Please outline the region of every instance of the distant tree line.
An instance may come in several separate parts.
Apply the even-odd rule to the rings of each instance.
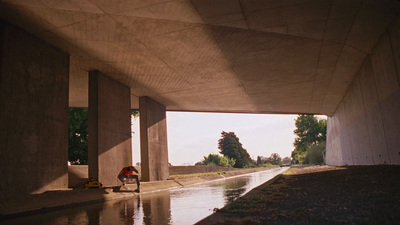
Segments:
[[[286,157],[282,159],[278,153],[274,153],[268,157],[258,156],[256,161],[252,160],[246,149],[245,150],[234,132],[221,131],[221,137],[218,141],[218,145],[219,153],[223,155],[211,154],[204,158],[198,165],[209,165],[232,166],[238,168],[253,167],[267,165],[289,165],[293,163],[300,164],[322,164],[324,161],[326,141],[326,135],[327,119],[319,119],[313,115],[300,114],[296,119],[295,122],[296,129],[293,131],[296,136],[293,144],[295,148],[292,152],[291,157]],[[228,160],[232,160],[228,164]]]
[[[255,167],[255,164],[248,153],[246,149],[244,149],[238,138],[234,132],[229,132],[221,131],[221,137],[218,141],[218,148],[221,155],[215,154],[210,154],[204,157],[202,161],[195,164],[197,165],[214,165],[228,167],[242,168]]]
[[[265,164],[276,165],[290,165],[291,163],[291,159],[290,157],[286,157],[282,159],[280,155],[277,153],[273,153],[268,157],[258,156],[257,159],[257,166],[261,166]]]
[[[291,160],[288,156],[282,159],[278,153],[274,153],[269,157],[258,156],[256,161],[252,160],[246,149],[244,149],[238,138],[234,132],[229,132],[221,131],[221,137],[218,141],[218,148],[221,155],[215,154],[210,154],[204,157],[202,161],[195,165],[213,165],[229,167],[244,168],[260,166],[271,165],[277,165],[286,164],[290,166]]]

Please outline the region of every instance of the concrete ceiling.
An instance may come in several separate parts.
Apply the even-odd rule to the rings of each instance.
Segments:
[[[138,108],[138,96],[148,96],[165,105],[167,110],[217,112],[276,113],[310,113],[332,115],[366,57],[381,36],[399,15],[400,2],[396,0],[67,0],[0,0],[0,16],[71,55],[70,81],[70,106],[87,106],[88,98],[88,71],[96,69],[118,80],[131,88],[132,98],[132,108]]]

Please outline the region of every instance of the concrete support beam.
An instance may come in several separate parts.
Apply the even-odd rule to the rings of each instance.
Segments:
[[[148,97],[139,97],[140,121],[140,129],[141,151],[141,161],[142,181],[150,181],[165,180],[169,177],[168,160],[167,129],[166,120],[166,110],[165,106]]]
[[[68,88],[69,66],[69,55],[53,47],[48,45],[22,30],[0,19],[0,160],[0,200],[33,193],[40,193],[52,189],[68,188],[68,169],[67,165],[68,155]]]
[[[91,71],[89,74],[89,147],[88,153],[89,167],[89,177],[96,178],[106,186],[118,185],[117,175],[122,168],[132,164],[131,127],[130,89],[128,87],[98,71]]]

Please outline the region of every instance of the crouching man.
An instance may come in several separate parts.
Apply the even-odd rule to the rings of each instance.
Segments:
[[[128,179],[135,178],[137,183],[137,191],[140,192],[140,188],[139,173],[137,169],[136,169],[132,166],[128,166],[123,168],[118,175],[118,179],[121,181],[123,186],[125,187],[126,181]]]

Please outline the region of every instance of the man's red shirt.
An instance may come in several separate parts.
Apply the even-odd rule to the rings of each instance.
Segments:
[[[119,174],[123,174],[127,176],[134,175],[135,173],[139,173],[138,172],[133,166],[129,166],[131,170],[132,171],[128,171],[127,168],[129,167],[124,167],[120,172]]]

